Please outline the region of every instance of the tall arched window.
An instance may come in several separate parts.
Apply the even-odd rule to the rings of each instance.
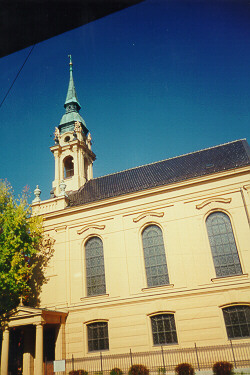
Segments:
[[[68,178],[73,176],[74,174],[74,170],[73,157],[71,156],[69,156],[64,159],[64,178]]]
[[[169,284],[168,270],[167,267],[165,251],[162,233],[161,229],[155,225],[151,225],[146,227],[142,233],[142,238],[144,254],[145,265],[147,280],[148,287],[158,286],[163,285]]]
[[[229,340],[230,339],[235,338],[239,338],[250,337],[250,306],[244,305],[234,305],[236,306],[231,306],[224,308],[223,309],[223,313],[227,332]]]
[[[91,237],[87,242],[85,246],[86,273],[87,291],[87,295],[89,296],[105,294],[106,293],[105,274],[104,262],[103,247],[102,240],[98,237]]]
[[[230,219],[225,213],[221,212],[214,212],[207,217],[206,222],[207,230],[211,249],[216,273],[216,276],[219,277],[235,275],[242,274],[242,270],[239,258],[235,240],[231,224]]]

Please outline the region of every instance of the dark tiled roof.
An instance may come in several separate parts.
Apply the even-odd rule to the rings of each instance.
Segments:
[[[172,158],[158,162],[134,168],[90,180],[76,192],[72,192],[69,196],[69,206],[76,206],[112,197],[165,185],[222,171],[250,165],[250,148],[246,140],[239,140],[233,142]]]

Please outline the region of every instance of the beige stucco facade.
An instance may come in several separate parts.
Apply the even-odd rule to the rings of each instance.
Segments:
[[[149,169],[141,169],[140,179],[133,185],[125,182],[132,176],[121,171],[119,179],[112,175],[107,197],[101,191],[109,179],[99,178],[99,185],[93,180],[92,165],[96,157],[91,148],[91,137],[79,113],[80,105],[76,96],[70,59],[70,81],[65,106],[66,111],[55,133],[55,145],[50,148],[55,158],[55,174],[51,199],[40,201],[40,191],[37,186],[32,207],[33,215],[44,216],[44,233],[54,240],[54,253],[46,270],[47,282],[43,287],[40,297],[40,306],[33,308],[20,305],[7,322],[3,337],[1,357],[1,375],[8,375],[8,363],[11,335],[13,340],[18,336],[22,345],[22,375],[43,375],[44,350],[50,356],[49,360],[76,358],[100,355],[100,351],[111,354],[152,351],[158,350],[161,343],[166,349],[218,345],[230,342],[222,310],[228,306],[243,306],[249,313],[250,299],[250,246],[249,235],[250,213],[250,151],[245,139],[216,147],[227,148],[225,162],[217,163],[219,156],[208,149],[197,153],[194,159],[179,157],[177,163],[166,165],[161,164],[162,180],[151,178],[143,178]],[[206,217],[215,212],[225,213],[230,226],[229,237],[234,237],[238,271],[224,277],[217,277],[206,226]],[[161,251],[159,267],[168,270],[168,278],[152,287],[148,280],[145,264],[145,252],[142,236],[148,226],[155,226],[161,238],[157,250]],[[154,320],[157,316],[167,320],[171,328],[163,333],[172,337],[157,344],[152,328]],[[104,277],[103,262],[105,273],[103,292],[90,293],[89,279],[93,284]],[[92,252],[102,250],[102,256],[92,257],[90,266],[86,254],[91,238],[96,242]],[[84,203],[70,204],[70,199],[75,193],[90,198]],[[88,273],[91,267],[102,270],[91,278]],[[250,337],[244,331],[240,340],[250,342]],[[185,158],[190,174],[186,174],[182,162]],[[208,155],[206,163],[200,155],[204,151]],[[94,263],[96,259],[102,263],[100,267]],[[236,161],[230,156],[235,151]],[[95,337],[89,338],[90,332],[94,332]],[[146,187],[139,186],[142,179]],[[172,178],[175,173],[179,174],[177,179]]]
[[[73,355],[79,357],[95,354],[88,352],[87,324],[96,321],[108,321],[109,347],[109,354],[128,352],[130,348],[134,351],[144,351],[158,349],[153,343],[150,316],[156,313],[174,313],[178,340],[174,347],[181,348],[197,345],[214,345],[227,343],[228,339],[221,307],[237,304],[250,304],[250,263],[249,234],[250,190],[249,167],[245,167],[170,185],[133,193],[72,208],[63,208],[68,198],[60,197],[62,209],[54,210],[54,200],[33,204],[34,213],[42,213],[45,219],[44,224],[45,232],[55,239],[55,253],[47,272],[49,282],[44,286],[41,298],[41,305],[51,310],[60,310],[68,313],[65,326],[65,354],[68,359]],[[213,211],[224,212],[230,217],[242,268],[242,275],[218,278],[216,276],[205,223],[206,217]],[[162,229],[170,282],[169,285],[147,288],[141,233],[148,224],[155,224]],[[86,291],[85,242],[94,235],[102,239],[103,245],[106,283],[106,294],[88,297]]]

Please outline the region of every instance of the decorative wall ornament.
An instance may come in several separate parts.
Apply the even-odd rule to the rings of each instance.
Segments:
[[[91,151],[91,149],[92,141],[91,143],[92,139],[90,132],[89,132],[87,136],[87,146]]]
[[[196,209],[201,209],[207,205],[214,202],[223,203],[227,204],[231,202],[232,200],[232,198],[211,198],[209,199],[208,199],[197,205],[196,204]]]
[[[34,199],[32,202],[33,203],[37,203],[41,201],[40,197],[41,193],[41,190],[40,190],[38,185],[37,185],[35,190],[34,191],[35,198]]]
[[[144,212],[137,217],[133,219],[133,222],[137,223],[138,222],[142,219],[148,216],[159,217],[163,217],[164,215],[164,213],[163,212],[157,213],[159,212],[147,211],[149,212]]]
[[[89,224],[91,225],[86,225],[81,228],[81,229],[77,231],[77,235],[78,233],[79,235],[90,229],[104,230],[106,226],[105,225]]]
[[[68,197],[68,196],[65,190],[66,190],[66,185],[64,181],[65,180],[61,180],[61,182],[59,186],[60,188],[60,192],[58,196],[63,196]]]
[[[55,127],[54,136],[54,138],[55,144],[59,144],[60,132],[58,127]]]
[[[81,123],[79,121],[75,121],[74,130],[76,132],[81,132],[82,130]]]
[[[243,188],[244,190],[249,191],[250,189],[250,184],[246,185],[244,185]]]

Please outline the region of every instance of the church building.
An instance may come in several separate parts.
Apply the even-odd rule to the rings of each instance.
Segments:
[[[93,165],[96,157],[91,147],[91,135],[80,113],[81,108],[74,85],[72,63],[70,58],[70,78],[65,104],[65,111],[55,131],[55,143],[50,149],[53,154],[55,163],[55,174],[50,199],[41,202],[39,187],[35,191],[35,198],[32,205],[33,214],[44,216],[44,233],[54,240],[54,253],[46,272],[48,282],[43,286],[40,306],[32,307],[20,305],[12,316],[3,334],[1,369],[1,375],[17,373],[10,366],[17,366],[10,349],[10,340],[15,347],[15,337],[22,337],[22,356],[20,363],[23,375],[44,375],[44,361],[77,358],[95,357],[133,352],[149,352],[189,348],[195,345],[205,347],[227,344],[231,342],[250,343],[250,245],[249,236],[250,214],[250,147],[245,139],[239,140],[93,179]]]

